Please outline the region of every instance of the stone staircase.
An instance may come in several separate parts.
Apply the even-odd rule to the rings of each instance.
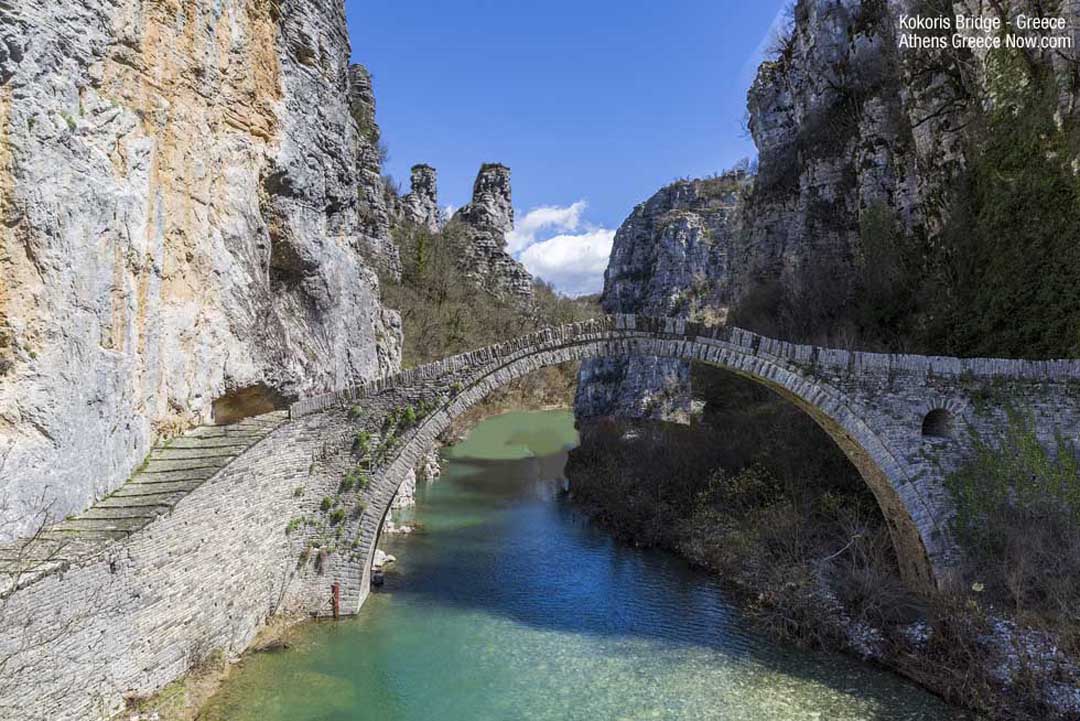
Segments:
[[[13,573],[38,564],[51,567],[65,560],[72,560],[108,542],[125,538],[168,512],[184,497],[287,420],[289,411],[276,411],[227,425],[203,426],[158,445],[126,483],[79,515],[71,517],[45,530],[33,539],[0,548],[0,573]]]
[[[289,417],[287,411],[277,411],[223,426],[204,426],[166,442],[153,450],[143,464],[127,482],[80,515],[68,519],[48,530],[45,535],[56,538],[110,540],[126,537],[167,512],[184,496],[197,488],[226,465],[276,428]]]

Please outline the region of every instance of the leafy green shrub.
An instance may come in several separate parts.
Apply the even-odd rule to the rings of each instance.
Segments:
[[[353,446],[354,450],[362,456],[368,453],[370,441],[370,433],[363,430],[359,430],[354,437]]]
[[[391,435],[392,433],[396,431],[399,421],[399,409],[395,408],[387,413],[383,420],[382,427],[384,434],[384,443],[386,439],[385,436]]]
[[[345,509],[339,507],[334,510],[330,515],[330,522],[332,525],[336,525],[342,522],[345,518],[346,513]]]
[[[365,470],[358,466],[348,472],[341,482],[339,489],[340,492],[347,492],[355,488],[362,490],[366,489],[370,482],[370,477]]]
[[[304,519],[300,517],[297,517],[290,520],[287,525],[285,531],[286,535],[290,535],[293,531],[297,530],[300,526],[304,524]]]
[[[412,406],[407,406],[402,410],[399,421],[401,427],[406,429],[415,426],[418,421],[417,410]]]
[[[320,509],[325,512],[330,510],[333,505],[333,499],[328,496],[324,496],[320,504]]]
[[[303,495],[305,490],[303,486],[297,486],[293,492],[293,496],[298,498]]]

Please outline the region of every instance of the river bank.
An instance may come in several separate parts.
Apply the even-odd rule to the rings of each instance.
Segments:
[[[665,548],[722,579],[754,625],[770,636],[805,647],[841,651],[912,680],[958,706],[993,719],[1080,719],[1080,672],[1052,635],[1005,619],[980,597],[981,588],[928,598],[909,593],[899,579],[887,529],[865,488],[838,473],[827,454],[822,459],[803,446],[805,428],[791,427],[779,446],[772,447],[772,459],[802,459],[806,466],[780,480],[783,471],[757,462],[732,475],[722,470],[724,447],[738,446],[730,431],[720,440],[706,424],[690,428],[659,424],[624,424],[607,421],[585,426],[583,445],[571,453],[567,470],[573,502],[596,523],[631,545]],[[755,423],[769,417],[767,407],[758,407]]]

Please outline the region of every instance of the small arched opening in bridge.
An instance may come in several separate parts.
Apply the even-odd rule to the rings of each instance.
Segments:
[[[483,350],[473,358],[459,358],[443,367],[433,367],[416,374],[430,393],[436,378],[454,390],[441,408],[427,417],[384,472],[371,503],[372,514],[365,514],[363,534],[374,539],[400,483],[442,432],[473,406],[512,381],[544,367],[597,357],[654,356],[710,365],[766,387],[806,412],[847,456],[871,490],[889,528],[901,576],[912,589],[932,589],[947,584],[947,537],[940,531],[935,503],[919,480],[910,476],[901,453],[893,450],[888,435],[878,435],[875,418],[855,400],[806,368],[758,352],[759,342],[712,344],[696,335],[673,339],[671,331],[657,332],[642,327],[640,318],[638,327],[621,337],[617,328],[605,334],[593,333],[567,339],[556,328],[530,340],[532,344],[523,347],[520,340],[503,351]],[[375,549],[373,542],[367,546],[368,569]]]
[[[212,417],[214,424],[221,425],[229,424],[251,417],[267,413],[288,407],[287,399],[273,389],[262,383],[230,391],[215,400],[212,405]]]
[[[952,413],[948,410],[944,408],[937,408],[928,412],[924,418],[922,424],[922,435],[926,437],[939,438],[949,438],[953,436],[954,422]]]

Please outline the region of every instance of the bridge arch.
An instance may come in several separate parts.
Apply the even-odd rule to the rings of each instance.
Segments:
[[[904,579],[911,587],[929,589],[947,584],[950,544],[943,530],[948,511],[909,466],[904,451],[895,447],[896,423],[883,428],[880,413],[867,408],[863,398],[840,386],[843,375],[851,373],[854,354],[775,341],[735,328],[708,327],[679,320],[618,316],[540,332],[522,339],[414,369],[335,398],[311,399],[294,410],[301,413],[334,404],[359,403],[393,389],[420,388],[442,399],[437,408],[422,419],[406,439],[397,454],[376,476],[367,495],[368,509],[360,519],[358,551],[363,565],[348,572],[360,575],[345,585],[360,589],[362,603],[380,527],[403,480],[455,419],[505,384],[547,366],[598,357],[653,356],[712,365],[766,386],[809,414],[851,460],[875,496],[888,525]],[[922,414],[905,419],[912,438],[922,438]]]

